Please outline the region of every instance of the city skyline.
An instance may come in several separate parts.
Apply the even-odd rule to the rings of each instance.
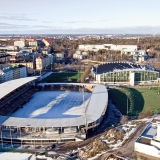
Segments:
[[[160,23],[158,20],[158,16],[160,13],[159,7],[160,3],[158,0],[152,0],[154,1],[146,0],[139,1],[137,0],[130,0],[129,2],[126,0],[121,1],[115,0],[111,1],[107,0],[80,0],[82,1],[74,0],[34,0],[29,0],[25,1],[17,0],[0,0],[0,34],[65,34],[159,34]]]

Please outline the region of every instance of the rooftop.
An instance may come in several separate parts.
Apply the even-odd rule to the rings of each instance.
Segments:
[[[85,125],[84,118],[85,120],[85,116],[83,114],[82,116],[70,118],[56,118],[50,119],[32,118],[20,118],[14,117],[0,116],[0,121],[2,125],[7,126],[28,127],[26,126],[35,127],[63,127],[76,126]],[[97,121],[101,116],[108,102],[108,93],[106,87],[103,85],[95,85],[94,89],[90,98],[89,103],[87,107],[86,112],[87,123],[91,123]]]
[[[37,76],[33,76],[35,77],[30,77],[22,78],[18,79],[5,82],[0,84],[0,99],[4,97],[5,96],[19,87],[27,83],[37,79],[39,77]]]
[[[112,63],[107,63],[101,64],[97,66],[95,66],[93,67],[93,71],[99,73],[97,74],[101,74],[107,72],[113,72],[115,70],[131,69],[142,69],[142,66],[141,66],[137,64],[126,62],[110,62]]]

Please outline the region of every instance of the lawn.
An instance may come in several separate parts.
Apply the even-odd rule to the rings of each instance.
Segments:
[[[148,107],[150,107],[152,113],[160,113],[160,88],[156,87],[154,88],[123,88],[111,89],[107,92],[109,92],[109,96],[112,100],[113,102],[121,112],[122,114],[126,114],[127,112],[127,98],[128,96],[128,114],[131,115],[137,115],[141,112],[142,112]],[[127,96],[126,93],[130,95]]]
[[[78,79],[80,79],[83,73],[79,72],[80,73],[76,72],[63,72],[59,73],[53,73],[44,79],[43,78],[42,82],[46,82],[50,83],[55,82],[68,82],[72,83],[72,82],[76,83]]]

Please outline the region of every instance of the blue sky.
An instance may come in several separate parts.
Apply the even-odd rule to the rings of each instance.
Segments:
[[[55,34],[65,34],[69,33],[78,34],[82,33],[87,34],[101,33],[104,34],[131,34],[129,33],[138,34],[149,34],[160,33],[160,22],[159,18],[160,12],[160,0],[0,0],[0,34],[13,33],[13,34],[22,33],[26,34],[30,33]]]

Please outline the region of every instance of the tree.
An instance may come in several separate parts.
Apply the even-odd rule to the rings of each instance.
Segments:
[[[89,64],[87,68],[86,70],[85,68],[85,70],[81,77],[81,81],[82,83],[85,82],[85,78],[86,79],[88,75],[91,71],[92,66]]]

